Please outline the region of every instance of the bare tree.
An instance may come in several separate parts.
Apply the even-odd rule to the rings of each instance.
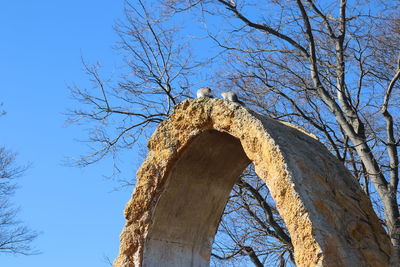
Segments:
[[[213,81],[217,89],[237,91],[249,107],[274,118],[294,123],[315,134],[352,172],[370,198],[390,237],[394,248],[393,261],[398,261],[400,254],[400,223],[398,203],[399,160],[398,151],[400,140],[399,127],[400,31],[399,4],[395,1],[340,0],[336,1],[293,0],[275,0],[264,2],[249,0],[160,0],[161,14],[153,6],[151,15],[141,0],[126,5],[127,24],[117,27],[121,37],[120,49],[127,52],[125,59],[128,73],[116,86],[109,86],[101,80],[96,68],[85,66],[98,90],[73,88],[74,95],[90,110],[74,110],[75,119],[84,119],[95,124],[89,139],[98,144],[93,153],[80,159],[82,164],[88,164],[119,148],[130,148],[145,131],[145,127],[156,125],[169,115],[173,106],[187,96],[195,81],[191,73],[204,65],[194,63],[170,18],[190,14],[186,19],[192,23],[205,25],[204,34],[217,46],[210,60],[216,56],[221,64]],[[222,219],[213,252],[215,261],[228,262],[246,258],[260,267],[275,254],[276,265],[284,266],[293,262],[293,250],[289,236],[274,206],[266,188],[250,173],[236,184]],[[240,227],[238,220],[251,226]]]
[[[229,38],[210,33],[210,38],[227,51],[226,61],[231,67],[230,71],[224,70],[225,76],[221,81],[222,85],[240,90],[259,111],[274,117],[301,124],[319,137],[354,174],[360,181],[378,209],[383,208],[383,219],[394,248],[393,260],[397,262],[400,252],[400,222],[398,204],[398,166],[399,124],[398,85],[400,76],[399,23],[398,6],[378,6],[377,2],[356,1],[318,2],[310,0],[302,1],[272,1],[266,4],[264,11],[273,10],[275,16],[271,17],[262,12],[264,8],[251,1],[229,1],[220,0],[197,2],[202,11],[213,10],[215,15],[224,16],[229,23]],[[258,14],[251,13],[252,5],[256,5]],[[218,10],[218,6],[225,7]]]
[[[177,39],[179,27],[171,25],[166,26],[165,19],[158,13],[156,7],[152,8],[151,15],[141,0],[134,5],[127,2],[125,13],[126,17],[125,22],[119,22],[115,29],[120,38],[116,48],[123,54],[126,72],[116,83],[103,80],[100,74],[100,64],[89,65],[84,62],[84,68],[94,86],[90,88],[83,88],[76,86],[71,87],[72,96],[86,108],[70,110],[69,122],[94,123],[89,135],[89,139],[94,145],[91,153],[77,158],[76,163],[83,166],[96,162],[109,154],[125,148],[130,148],[137,142],[139,138],[170,115],[174,106],[184,99],[189,97],[189,90],[192,84],[190,77],[194,75],[193,70],[198,66],[191,60],[191,55],[186,43]]]
[[[18,209],[14,208],[10,201],[10,197],[14,194],[16,186],[14,179],[18,177],[24,172],[26,168],[15,166],[15,153],[8,152],[4,147],[0,147],[0,253],[5,253],[22,254],[27,255],[36,253],[36,251],[32,249],[31,242],[37,237],[37,233],[24,226],[21,222],[17,220]]]

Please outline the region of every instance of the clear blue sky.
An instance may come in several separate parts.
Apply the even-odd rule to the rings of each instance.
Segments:
[[[98,60],[112,70],[118,63],[118,58],[111,47],[117,39],[112,29],[115,20],[122,17],[123,5],[122,0],[67,0],[61,1],[39,0],[3,1],[0,10],[0,100],[8,114],[0,119],[0,145],[4,145],[19,154],[17,161],[21,164],[31,162],[32,166],[19,181],[20,187],[13,199],[15,204],[21,208],[20,219],[24,221],[32,228],[42,233],[33,245],[43,253],[33,256],[18,256],[0,255],[0,266],[19,267],[107,266],[102,257],[107,256],[113,260],[117,254],[119,243],[119,234],[124,224],[123,209],[131,194],[132,188],[116,192],[111,191],[117,184],[101,176],[105,174],[110,174],[112,169],[110,161],[103,161],[99,164],[83,169],[62,166],[65,157],[77,155],[86,151],[85,146],[73,139],[86,137],[81,127],[64,127],[65,117],[62,113],[74,103],[69,98],[67,85],[74,82],[81,85],[87,84],[87,80],[83,73],[80,60],[81,54],[90,61]],[[134,177],[138,161],[131,152],[131,158],[127,158],[123,165],[123,175]]]

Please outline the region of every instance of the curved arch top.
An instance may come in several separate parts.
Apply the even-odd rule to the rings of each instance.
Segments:
[[[200,98],[192,100],[186,100],[177,106],[169,119],[161,123],[148,142],[149,154],[137,174],[137,183],[132,197],[125,209],[126,225],[121,234],[120,253],[113,266],[208,266],[213,239],[222,213],[232,187],[239,175],[250,162],[254,162],[256,173],[267,185],[291,236],[297,266],[389,266],[391,246],[389,239],[372,208],[370,201],[357,182],[340,162],[316,139],[299,128],[262,116],[237,104],[219,99]]]

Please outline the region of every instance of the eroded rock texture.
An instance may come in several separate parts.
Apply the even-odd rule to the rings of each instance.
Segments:
[[[257,174],[268,186],[278,209],[289,230],[295,250],[295,259],[297,266],[389,266],[390,242],[372,209],[370,201],[363,193],[359,185],[346,169],[319,141],[297,128],[257,114],[237,104],[217,99],[197,99],[185,101],[177,106],[171,117],[159,126],[149,141],[149,155],[137,173],[137,183],[132,198],[125,208],[126,225],[121,234],[120,253],[113,266],[208,266],[213,239],[231,188],[240,174],[250,162],[254,163]]]

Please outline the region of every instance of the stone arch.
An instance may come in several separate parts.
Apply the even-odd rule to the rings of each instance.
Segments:
[[[358,183],[338,160],[316,139],[299,128],[262,116],[237,104],[218,99],[203,98],[185,101],[178,105],[169,119],[161,123],[148,142],[149,151],[148,156],[137,173],[137,183],[132,197],[127,204],[125,211],[126,225],[121,234],[120,253],[113,266],[208,266],[213,239],[231,188],[240,174],[249,163],[253,161],[257,175],[267,184],[278,209],[287,226],[292,239],[297,266],[389,266],[391,245],[389,239],[372,208],[369,200],[362,191]]]

